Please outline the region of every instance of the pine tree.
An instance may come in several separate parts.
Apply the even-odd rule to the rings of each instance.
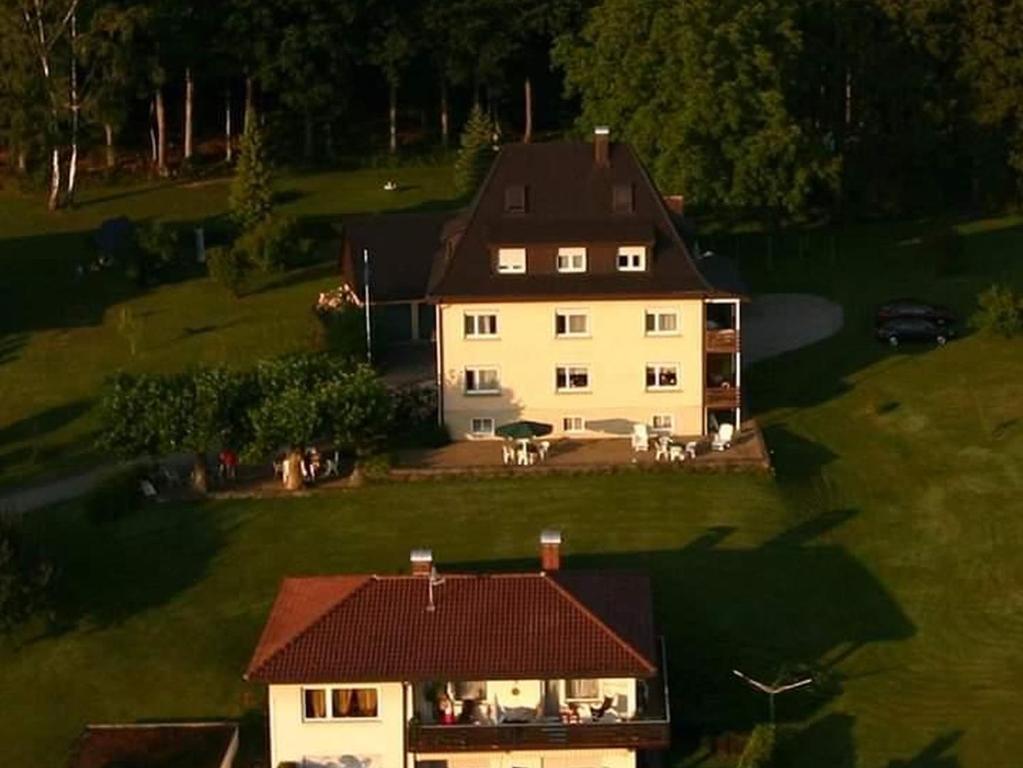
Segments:
[[[254,115],[250,115],[240,142],[240,155],[231,188],[229,202],[232,219],[244,230],[249,230],[270,216],[272,205],[271,176],[266,162],[262,132]]]
[[[467,196],[475,192],[489,168],[493,155],[491,143],[491,125],[479,105],[475,105],[463,130],[460,142],[460,148],[454,169],[456,189],[460,195]]]

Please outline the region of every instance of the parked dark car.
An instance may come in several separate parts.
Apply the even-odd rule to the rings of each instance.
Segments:
[[[898,299],[887,302],[879,307],[876,314],[876,324],[880,325],[887,321],[898,318],[920,318],[929,320],[939,324],[953,324],[956,319],[952,311],[946,307],[912,299]]]
[[[950,323],[942,323],[923,317],[900,317],[891,319],[881,323],[877,326],[876,333],[878,340],[887,342],[893,347],[907,341],[930,341],[943,345],[956,334]]]

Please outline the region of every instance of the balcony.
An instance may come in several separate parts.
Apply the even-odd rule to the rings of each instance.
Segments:
[[[716,353],[733,354],[739,352],[741,348],[741,343],[740,334],[733,328],[717,328],[705,330],[705,353]]]
[[[414,722],[409,724],[408,741],[410,750],[419,753],[440,752],[596,748],[665,749],[670,746],[670,723],[666,720],[635,720],[610,723],[571,723],[551,722],[490,725],[426,725]]]
[[[709,383],[705,390],[705,406],[709,409],[733,409],[739,407],[741,399],[741,393],[739,388],[732,386],[712,386]]]

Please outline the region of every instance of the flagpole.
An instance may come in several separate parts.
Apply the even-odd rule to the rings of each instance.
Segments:
[[[371,324],[370,301],[370,277],[369,250],[364,248],[363,252],[364,272],[364,298],[365,320],[365,327],[367,348],[366,352],[367,356],[367,362],[372,365],[372,335]]]

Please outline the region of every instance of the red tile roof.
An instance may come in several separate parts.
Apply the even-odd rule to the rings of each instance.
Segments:
[[[652,677],[657,671],[649,582],[642,574],[615,572],[558,572],[543,574],[444,575],[444,584],[435,587],[435,610],[428,611],[428,578],[408,576],[360,576],[285,579],[245,678],[268,683],[421,681],[439,679],[541,679],[606,676]]]
[[[221,768],[237,735],[237,726],[232,723],[88,725],[74,746],[68,768],[123,768],[128,765],[137,768]]]

